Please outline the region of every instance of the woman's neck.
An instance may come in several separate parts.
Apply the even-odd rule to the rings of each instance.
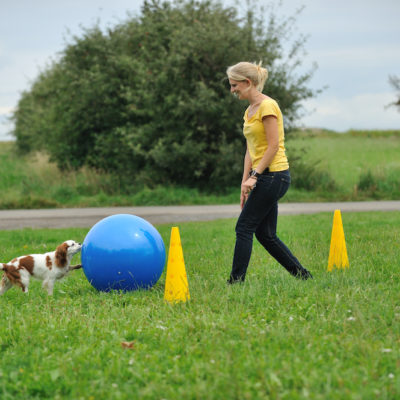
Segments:
[[[249,94],[248,99],[250,106],[253,106],[259,104],[266,96],[257,90],[255,89],[250,92]]]

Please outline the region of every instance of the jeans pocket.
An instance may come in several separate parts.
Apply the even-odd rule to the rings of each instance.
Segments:
[[[281,179],[281,181],[285,183],[290,185],[291,183],[291,177],[289,176],[282,176]]]
[[[288,177],[285,176],[280,178],[280,183],[279,198],[281,198],[285,195],[289,188],[291,181],[290,176]]]
[[[262,175],[257,179],[257,183],[264,186],[270,186],[273,182],[275,177],[267,175]]]

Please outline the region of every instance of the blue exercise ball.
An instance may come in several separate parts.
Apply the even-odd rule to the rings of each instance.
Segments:
[[[120,290],[129,291],[143,288],[146,289],[152,287],[158,280],[163,272],[166,256],[164,243],[161,236],[154,226],[140,217],[128,214],[117,214],[102,219],[91,228],[83,242],[81,253],[82,266],[86,277],[93,287],[100,291]]]

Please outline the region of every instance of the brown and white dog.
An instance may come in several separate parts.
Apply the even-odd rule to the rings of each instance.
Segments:
[[[73,256],[81,250],[82,245],[72,240],[68,240],[57,247],[55,251],[42,254],[34,254],[18,257],[7,263],[0,263],[0,268],[4,273],[0,285],[0,295],[4,294],[13,285],[21,287],[22,291],[27,293],[30,279],[31,276],[35,278],[43,281],[43,288],[47,289],[48,294],[52,295],[55,281],[61,279],[71,270],[81,268],[81,265],[70,266],[70,263]]]

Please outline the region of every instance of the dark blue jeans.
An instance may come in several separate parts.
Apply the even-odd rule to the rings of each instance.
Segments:
[[[243,208],[236,225],[236,240],[232,270],[229,282],[244,281],[251,255],[254,233],[257,239],[270,254],[290,273],[295,276],[306,279],[312,275],[304,269],[298,260],[281,240],[276,236],[278,211],[278,201],[287,191],[290,185],[291,180],[289,170],[277,172],[265,172],[258,179],[255,187],[251,192]]]

